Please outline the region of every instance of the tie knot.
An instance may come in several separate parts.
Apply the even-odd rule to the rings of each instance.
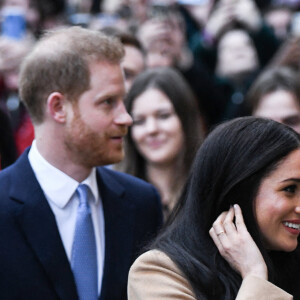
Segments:
[[[79,196],[79,200],[81,206],[81,204],[85,205],[88,205],[89,193],[89,187],[85,184],[79,184],[78,189],[77,187],[77,192]]]

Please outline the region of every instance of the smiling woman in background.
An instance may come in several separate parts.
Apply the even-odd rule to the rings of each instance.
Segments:
[[[255,116],[269,118],[289,126],[299,133],[300,133],[300,78],[297,72],[287,67],[276,67],[268,69],[262,73],[260,75],[252,85],[247,95],[246,100],[250,113]]]
[[[126,151],[125,159],[117,167],[117,169],[141,178],[153,184],[159,191],[164,209],[165,217],[175,205],[184,185],[195,154],[203,138],[202,131],[201,119],[196,100],[195,100],[190,88],[181,75],[173,69],[165,67],[150,69],[139,75],[136,79],[126,99],[126,108],[133,118],[133,126],[131,127],[127,136],[125,152]]]

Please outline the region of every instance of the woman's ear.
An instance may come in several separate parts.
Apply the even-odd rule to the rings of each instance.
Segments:
[[[53,92],[48,96],[47,103],[47,109],[51,117],[56,121],[60,123],[64,123],[66,119],[66,99],[64,95],[58,92]]]

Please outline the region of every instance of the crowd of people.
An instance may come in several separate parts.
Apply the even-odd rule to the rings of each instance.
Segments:
[[[0,240],[7,245],[0,250],[0,298],[12,300],[22,297],[33,299],[128,300],[161,299],[300,299],[300,290],[296,280],[300,261],[299,233],[300,229],[300,0],[0,0]]]
[[[246,94],[258,75],[270,67],[283,66],[298,70],[300,55],[299,24],[298,20],[300,6],[299,1],[283,1],[275,0],[263,1],[247,0],[235,1],[231,0],[179,1],[172,0],[150,1],[116,0],[112,1],[55,0],[40,1],[32,0],[2,0],[0,4],[1,25],[0,48],[1,57],[0,62],[1,87],[0,92],[0,107],[11,119],[16,151],[20,155],[31,143],[34,138],[33,126],[26,110],[18,95],[18,75],[20,63],[45,31],[75,25],[100,31],[118,37],[124,45],[126,54],[123,60],[127,92],[138,74],[150,68],[161,67],[170,67],[179,71],[190,87],[198,104],[205,132],[208,133],[217,123],[237,117],[251,114],[246,104]]]

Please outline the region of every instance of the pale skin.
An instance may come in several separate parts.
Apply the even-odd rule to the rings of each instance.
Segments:
[[[163,204],[169,204],[174,192],[172,189],[173,178],[176,173],[178,156],[183,147],[184,139],[184,135],[180,119],[174,111],[174,107],[169,99],[164,93],[159,90],[151,87],[136,98],[133,105],[132,114],[134,120],[134,124],[132,128],[132,138],[138,150],[144,158],[146,162],[147,179],[156,186],[160,192]]]
[[[259,250],[246,228],[240,207],[236,204],[228,210],[228,211],[224,212],[217,218],[209,232],[220,253],[230,265],[230,266],[240,274],[242,278],[251,275],[267,280],[268,276],[267,267]],[[235,222],[233,222],[234,216],[235,218]]]
[[[144,56],[141,50],[133,46],[129,45],[124,45],[125,53],[125,55],[121,64],[124,71],[125,77],[125,83],[126,91],[128,92],[131,87],[136,76],[144,70],[145,66]]]
[[[221,0],[216,6],[212,13],[208,19],[205,29],[212,37],[216,37],[221,31],[224,27],[230,24],[236,20],[244,24],[249,30],[254,31],[258,30],[261,25],[261,16],[259,11],[254,1],[250,0]]]
[[[119,64],[112,64],[104,62],[94,62],[90,64],[90,88],[81,94],[75,104],[72,104],[66,96],[59,92],[54,92],[49,95],[47,100],[44,119],[42,124],[34,124],[37,147],[42,156],[51,164],[80,183],[91,173],[92,167],[119,162],[124,156],[122,144],[124,136],[126,135],[128,126],[132,125],[132,120],[125,107],[123,99],[125,94],[125,90],[123,74],[122,70]],[[66,140],[71,146],[67,147]]]
[[[285,90],[276,90],[263,96],[260,100],[257,107],[253,113],[253,115],[260,117],[269,118],[286,125],[291,127],[300,134],[300,107],[297,100],[296,95],[289,91]]]

